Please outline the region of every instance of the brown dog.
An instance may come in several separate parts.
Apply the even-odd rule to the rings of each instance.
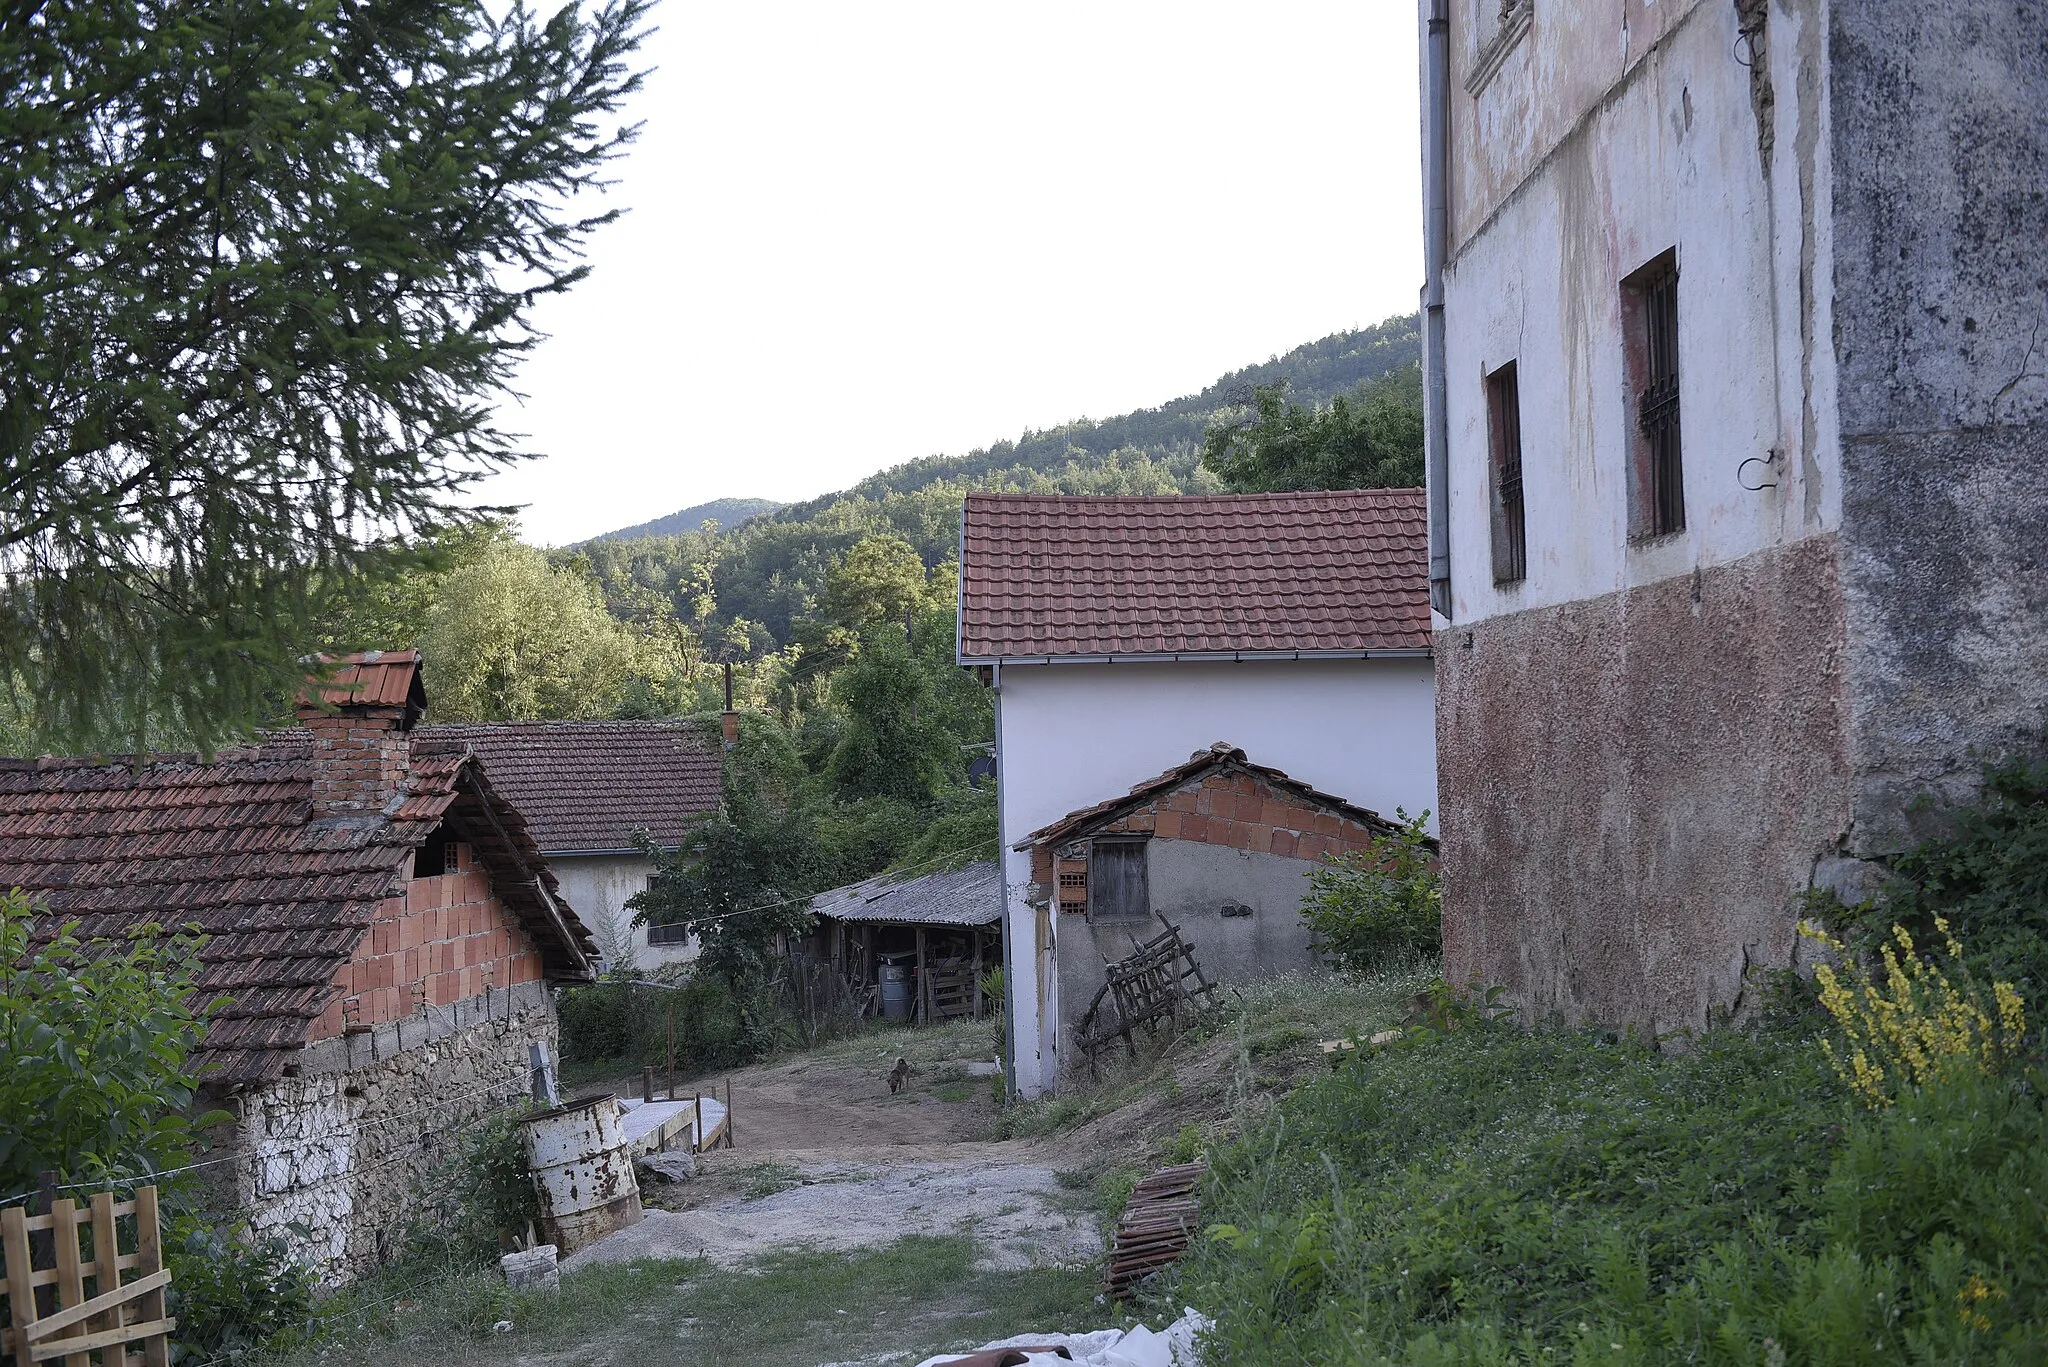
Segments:
[[[886,1075],[891,1095],[897,1094],[906,1085],[910,1070],[906,1058],[899,1057],[894,1068]]]

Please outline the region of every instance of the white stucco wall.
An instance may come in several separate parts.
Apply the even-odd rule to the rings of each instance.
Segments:
[[[652,871],[649,860],[638,855],[550,856],[549,861],[559,881],[564,900],[592,930],[608,960],[623,950],[632,966],[643,969],[695,959],[701,945],[694,939],[684,945],[650,946],[647,926],[631,924],[635,912],[626,907],[627,899],[646,888]]]
[[[1219,740],[1238,746],[1254,761],[1384,815],[1433,809],[1436,800],[1433,664],[1426,659],[1220,663],[1065,664],[1003,667],[998,695],[1000,799],[1016,1089],[1022,1096],[1041,1096],[1057,1082],[1060,1059],[1056,918],[1029,901],[1030,857],[1009,848],[1028,833],[1078,809],[1121,794]]]
[[[1768,60],[1775,91],[1770,177],[1766,179],[1749,69],[1730,55],[1738,46],[1734,5],[1567,1],[1540,4],[1528,32],[1476,98],[1463,87],[1471,65],[1472,6],[1495,0],[1466,0],[1452,9],[1466,39],[1452,42],[1452,254],[1445,276],[1447,410],[1454,621],[1459,623],[1601,595],[1723,564],[1778,543],[1838,526],[1840,505],[1828,291],[1811,287],[1832,274],[1822,88],[1799,68],[1820,41],[1818,6],[1772,6]],[[1685,531],[1636,545],[1629,542],[1627,477],[1634,411],[1624,361],[1620,281],[1669,248],[1677,249]],[[1518,367],[1528,566],[1525,580],[1496,587],[1492,577],[1490,459],[1484,377],[1510,360]],[[1747,466],[1748,491],[1737,470],[1778,450],[1775,467]]]

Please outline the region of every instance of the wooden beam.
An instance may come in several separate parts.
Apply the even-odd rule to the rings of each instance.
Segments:
[[[931,1024],[929,980],[926,963],[926,932],[920,925],[915,931],[916,967],[918,982],[917,1000],[923,1024]]]

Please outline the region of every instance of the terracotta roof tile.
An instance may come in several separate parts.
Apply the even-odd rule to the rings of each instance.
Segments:
[[[1377,813],[1321,791],[1272,767],[1252,763],[1244,751],[1222,741],[1194,753],[1188,761],[1133,786],[1128,792],[1072,812],[1022,838],[1012,848],[1019,850],[1072,840],[1117,819],[1130,810],[1200,780],[1216,770],[1237,771],[1251,775],[1306,802],[1388,834],[1400,829]]]
[[[669,721],[559,721],[480,724],[435,724],[417,729],[420,744],[463,746],[478,757],[494,785],[524,817],[542,851],[549,854],[633,849],[632,832],[645,829],[662,847],[680,845],[690,821],[720,804],[722,752],[714,741],[687,724]]]
[[[511,871],[493,886],[534,937],[553,973],[579,977],[597,953],[586,929],[552,899],[555,883],[518,812],[495,792],[483,766],[464,753],[416,753],[396,815],[364,827],[310,821],[314,761],[307,733],[288,731],[206,761],[192,756],[153,757],[139,767],[126,760],[0,760],[0,887],[21,887],[48,910],[34,928],[40,942],[74,919],[82,939],[119,938],[148,920],[171,927],[195,923],[206,938],[200,952],[202,990],[232,998],[212,1022],[197,1061],[215,1086],[257,1082],[277,1076],[331,1000],[337,971],[352,957],[379,901],[404,893],[408,854],[451,812],[488,869]]]
[[[423,708],[425,701],[419,676],[421,657],[417,649],[360,652],[339,657],[319,657],[323,664],[337,666],[329,676],[315,683],[312,690],[321,702],[337,706],[351,704],[363,706]]]
[[[963,514],[960,656],[964,660],[1106,655],[1426,649],[1430,644],[1425,501],[1420,488],[1257,495],[1124,497],[968,494]]]

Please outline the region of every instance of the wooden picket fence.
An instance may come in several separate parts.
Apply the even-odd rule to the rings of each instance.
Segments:
[[[7,1302],[10,1324],[0,1336],[0,1359],[21,1367],[61,1359],[66,1367],[169,1367],[169,1334],[176,1322],[165,1315],[165,1291],[171,1276],[163,1267],[156,1187],[137,1188],[132,1201],[116,1201],[113,1192],[98,1193],[85,1208],[69,1199],[51,1201],[48,1213],[29,1216],[19,1205],[0,1210],[0,1295]],[[120,1252],[118,1235],[132,1216],[132,1252]],[[39,1310],[39,1290],[54,1288]]]

